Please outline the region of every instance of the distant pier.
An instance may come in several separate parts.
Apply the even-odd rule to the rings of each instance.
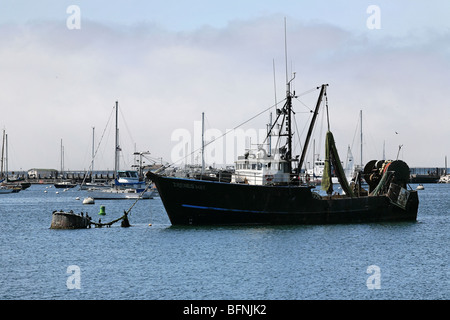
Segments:
[[[81,184],[84,180],[85,183],[95,182],[102,183],[114,180],[114,172],[111,170],[102,170],[91,172],[76,170],[78,171],[66,171],[62,174],[53,169],[31,169],[27,171],[10,172],[2,177],[0,177],[0,181],[8,176],[8,182],[22,181],[34,184],[54,184],[63,181],[69,181],[73,183]],[[410,170],[410,183],[437,183],[442,175],[448,174],[447,168],[439,167],[412,167]]]
[[[447,174],[447,168],[440,168],[436,167],[432,168],[419,167],[417,168],[410,168],[410,183],[436,183],[439,181],[440,177]]]
[[[1,179],[8,177],[8,182],[20,182],[24,181],[33,184],[52,184],[63,181],[69,181],[73,183],[81,184],[84,180],[85,183],[95,182],[102,183],[110,181],[114,179],[114,171],[96,171],[92,172],[76,171],[66,171],[62,174],[59,174],[58,171],[50,169],[31,169],[33,170],[18,172],[10,172]]]

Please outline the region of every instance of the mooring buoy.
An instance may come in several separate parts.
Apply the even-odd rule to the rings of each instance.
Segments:
[[[100,207],[100,212],[97,214],[102,215],[106,215],[105,208],[105,207],[106,206],[102,205]]]

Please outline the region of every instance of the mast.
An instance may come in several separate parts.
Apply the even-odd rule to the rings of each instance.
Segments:
[[[322,100],[323,96],[326,95],[326,88],[329,84],[324,84],[321,86],[321,90],[319,96],[312,119],[310,125],[307,135],[303,150],[301,156],[298,166],[298,171],[300,174],[303,163],[305,159],[307,150],[312,133],[318,113]]]
[[[115,128],[115,157],[114,174],[114,178],[117,178],[117,172],[119,169],[119,154],[120,148],[118,138],[119,140],[118,117],[118,101],[116,101],[115,108],[116,117]]]
[[[447,156],[445,156],[445,170],[444,175],[447,175]]]
[[[204,151],[204,112],[202,112],[202,153],[201,151],[202,158],[202,162],[201,177],[203,176],[205,168]]]
[[[2,157],[0,159],[1,164],[0,165],[0,178],[3,178],[3,160],[5,148],[5,131],[3,128],[3,132],[2,149]]]
[[[292,113],[292,104],[291,83],[295,78],[295,72],[292,79],[289,82],[288,73],[288,68],[287,33],[287,29],[286,16],[284,25],[285,29],[285,57],[286,79],[286,102],[285,106],[286,110],[284,110],[286,115],[286,119],[287,141],[287,151],[285,154],[285,159],[288,163],[288,172],[292,174],[292,129],[291,125]]]
[[[360,110],[360,142],[361,143],[360,148],[360,154],[361,168],[363,168],[363,136],[362,119],[362,110]]]
[[[92,127],[92,171],[94,170],[94,166],[95,152],[95,127]]]
[[[91,173],[91,182],[94,182],[95,178],[94,169],[95,149],[95,127],[92,127],[92,156]]]
[[[5,137],[5,130],[3,130],[2,146],[2,150],[0,162],[1,162],[0,167],[0,178],[3,178],[4,174],[4,153]]]
[[[6,143],[5,158],[5,173],[7,180],[8,178],[8,170],[9,172],[8,163],[8,136],[6,133],[5,138]]]
[[[60,149],[61,157],[60,161],[61,173],[61,177],[63,180],[64,176],[64,150],[63,141],[61,137]]]
[[[267,153],[269,157],[271,156],[272,148],[272,143],[271,139],[272,135],[271,136],[272,119],[272,112],[270,112],[269,123],[267,126],[267,136],[269,140],[268,141],[268,153]]]
[[[290,89],[290,85],[292,81],[293,81],[295,77],[295,73],[294,72],[294,77],[287,83],[286,96],[287,101],[286,102],[287,116],[286,114],[287,136],[287,146],[286,159],[288,162],[288,172],[291,173],[292,169],[292,163],[291,165],[292,155],[292,128],[291,124],[292,112],[292,97]]]

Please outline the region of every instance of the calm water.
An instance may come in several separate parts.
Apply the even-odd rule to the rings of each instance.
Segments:
[[[114,220],[132,205],[132,201],[96,201],[96,205],[84,205],[76,197],[84,198],[85,193],[73,189],[64,192],[38,184],[17,194],[0,195],[0,254],[0,299],[7,299],[216,299],[264,299],[268,300],[327,299],[450,299],[449,249],[450,241],[450,185],[430,185],[419,193],[420,203],[417,223],[396,223],[320,226],[234,227],[171,227],[160,199],[139,201],[130,213],[131,228],[122,228],[117,224],[110,228],[78,230],[49,230],[52,211],[61,209],[87,212],[97,220],[100,205],[106,205],[107,216],[102,217],[103,222]],[[378,270],[366,272],[371,265],[377,266]]]

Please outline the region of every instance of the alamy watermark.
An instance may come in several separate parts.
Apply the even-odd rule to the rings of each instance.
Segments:
[[[377,29],[381,29],[381,10],[379,6],[377,5],[371,5],[367,7],[366,13],[371,15],[366,19],[366,25],[368,29],[372,30]]]
[[[69,274],[69,275],[66,281],[66,285],[69,290],[77,289],[81,289],[81,270],[79,266],[75,265],[69,265],[67,268],[66,273]]]
[[[81,29],[81,11],[79,6],[75,5],[71,5],[67,7],[66,12],[66,13],[71,15],[66,19],[66,25],[69,30],[74,30],[74,29],[78,30]]]
[[[209,165],[215,165],[217,166],[229,164],[233,164],[239,155],[243,155],[247,149],[257,149],[259,145],[268,151],[269,139],[267,139],[267,129],[253,129],[255,128],[244,129],[240,128],[236,129],[228,129],[224,131],[216,128],[212,128],[205,130],[203,136],[202,133],[202,125],[201,121],[194,121],[194,127],[192,132],[184,128],[180,128],[173,131],[171,137],[171,142],[176,144],[171,148],[171,161],[174,163],[197,164],[201,164],[202,141],[202,135],[205,146],[204,151],[205,162]],[[275,148],[275,137],[274,140],[274,146]]]
[[[368,289],[372,290],[376,289],[377,290],[381,289],[381,270],[379,266],[375,265],[371,265],[367,267],[366,273],[371,275],[367,278],[366,284]]]

